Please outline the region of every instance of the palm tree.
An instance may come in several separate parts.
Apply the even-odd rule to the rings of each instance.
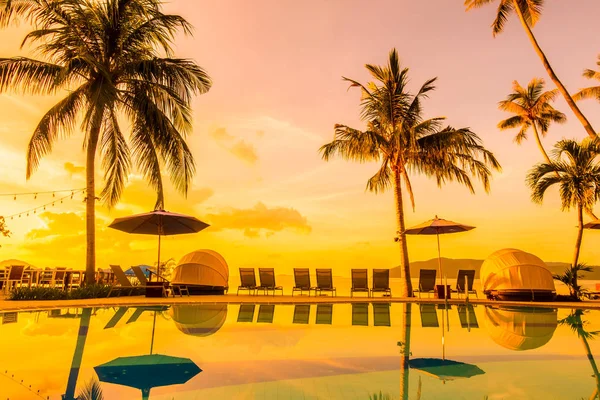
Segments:
[[[388,66],[365,65],[374,80],[364,85],[352,79],[344,78],[351,86],[360,88],[362,96],[362,117],[368,128],[363,131],[336,123],[334,140],[320,148],[323,158],[328,160],[337,154],[348,160],[363,162],[377,161],[381,163],[380,170],[367,182],[367,189],[377,193],[392,187],[395,195],[397,231],[401,254],[401,265],[404,281],[403,296],[412,296],[408,252],[405,233],[404,198],[402,186],[405,186],[414,210],[415,202],[408,172],[412,171],[434,177],[440,187],[448,181],[456,181],[465,185],[474,193],[471,177],[479,178],[488,192],[492,168],[499,170],[500,165],[493,155],[482,146],[480,138],[468,128],[455,129],[449,126],[442,127],[443,118],[423,119],[422,102],[434,88],[435,78],[427,80],[415,95],[407,91],[408,68],[401,69],[396,48],[390,52]]]
[[[0,216],[0,235],[4,236],[5,237],[10,237],[11,233],[9,229],[7,228],[4,217]]]
[[[74,395],[83,357],[85,346],[90,324],[92,313],[92,308],[84,308],[80,317],[80,323],[75,351],[73,356],[72,363],[67,383],[67,387],[65,393],[62,397],[63,400],[73,400],[75,399]]]
[[[584,99],[596,99],[600,102],[600,86],[591,86],[593,87],[586,88],[581,90],[572,97],[577,101]],[[589,79],[595,79],[600,81],[600,71],[596,71],[591,69],[586,69],[583,74],[583,76]],[[600,57],[599,55],[597,63],[598,67],[600,67]]]
[[[577,283],[576,282],[584,277],[583,272],[592,272],[593,268],[582,263],[578,263],[577,265],[567,267],[565,271],[561,274],[553,274],[553,279],[557,280],[561,282],[566,285],[569,289],[571,297],[578,300],[583,293],[584,289],[581,288],[581,286],[573,286],[573,282]]]
[[[183,17],[161,13],[161,0],[0,0],[0,27],[5,27],[13,21],[22,19],[32,24],[33,30],[26,35],[22,45],[32,44],[42,60],[20,57],[0,58],[0,93],[10,90],[31,94],[66,94],[63,98],[44,115],[33,133],[27,151],[27,179],[35,172],[42,157],[51,151],[56,139],[71,135],[78,121],[84,134],[83,146],[86,152],[86,237],[87,241],[86,266],[88,284],[92,282],[95,268],[95,181],[96,159],[100,158],[105,184],[100,197],[109,208],[118,202],[131,169],[132,159],[157,193],[156,208],[163,208],[164,202],[161,169],[165,165],[176,188],[186,194],[195,170],[194,160],[185,138],[191,130],[191,99],[194,94],[206,92],[212,84],[206,72],[191,60],[174,58],[171,46],[178,30],[190,33],[191,27]],[[119,122],[120,117],[128,118],[131,127],[127,140]]]
[[[537,22],[540,18],[544,3],[544,0],[465,0],[466,11],[481,7],[497,1],[498,5],[497,15],[492,25],[492,28],[494,37],[502,32],[509,16],[512,12],[516,13],[527,35],[549,76],[565,99],[567,103],[590,137],[596,137],[596,132],[593,128],[588,120],[579,108],[564,85],[557,76],[540,46],[531,29]]]
[[[551,122],[562,123],[566,122],[566,116],[561,112],[555,109],[550,103],[555,100],[558,93],[556,89],[549,91],[544,91],[544,79],[534,78],[529,83],[526,89],[521,86],[517,81],[513,81],[513,92],[508,95],[507,98],[499,103],[499,109],[514,114],[513,116],[500,122],[497,126],[502,130],[520,128],[520,129],[514,140],[518,145],[527,139],[527,133],[531,127],[539,149],[546,161],[550,163],[550,159],[541,142],[540,135],[545,136]]]
[[[410,341],[411,335],[412,304],[406,302],[403,307],[402,330],[402,341],[398,342],[398,346],[400,347],[401,357],[401,362],[400,371],[401,375],[400,380],[400,395],[402,400],[408,400],[409,396],[409,362],[411,354],[410,348],[411,340]],[[418,395],[419,399],[421,396],[421,391],[420,380],[419,382]]]
[[[97,379],[93,378],[80,390],[76,400],[103,400],[104,398],[103,392],[100,383]]]
[[[554,185],[558,185],[562,204],[562,210],[567,211],[574,207],[577,213],[578,227],[572,266],[578,265],[583,232],[583,210],[590,210],[600,197],[600,164],[598,158],[600,151],[600,142],[596,139],[585,138],[581,144],[573,140],[562,140],[557,143],[553,152],[553,160],[549,163],[539,163],[530,171],[527,177],[527,182],[532,191],[532,201],[541,204],[547,190]],[[572,287],[577,287],[577,274],[572,274]]]

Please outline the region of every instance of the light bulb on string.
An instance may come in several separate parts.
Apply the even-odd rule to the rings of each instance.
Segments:
[[[16,194],[13,199],[14,200],[16,201],[17,197]]]
[[[34,196],[34,200],[37,199],[37,193],[35,193]]]

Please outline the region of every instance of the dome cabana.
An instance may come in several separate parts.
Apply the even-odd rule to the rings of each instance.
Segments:
[[[185,285],[188,287],[190,294],[223,294],[228,287],[229,270],[225,259],[217,252],[210,250],[200,250],[189,253],[182,257],[174,271],[172,283],[176,285]]]
[[[507,308],[500,308],[486,307],[484,315],[485,326],[492,340],[501,346],[514,351],[521,351],[535,349],[543,346],[548,343],[551,339],[557,326],[557,309]]]
[[[187,335],[202,337],[210,336],[219,330],[226,320],[227,312],[227,304],[214,304],[212,305],[173,305],[170,310],[170,315],[174,322],[178,330]]]
[[[489,256],[483,263],[480,270],[480,278],[483,292],[490,298],[496,298],[502,300],[545,301],[554,300],[556,293],[553,277],[546,265],[540,258],[532,254],[516,249],[502,249]]]

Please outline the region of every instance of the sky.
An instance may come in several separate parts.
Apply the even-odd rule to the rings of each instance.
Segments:
[[[438,77],[437,88],[424,105],[427,117],[445,116],[454,127],[471,127],[500,161],[504,170],[494,175],[489,195],[478,184],[475,195],[456,183],[439,188],[431,178],[412,176],[417,209],[406,208],[406,224],[410,227],[437,216],[477,227],[474,231],[442,237],[442,252],[445,257],[483,259],[498,249],[510,247],[529,251],[548,261],[571,261],[576,233],[575,212],[561,212],[557,190],[550,190],[543,205],[533,204],[524,181],[528,170],[542,159],[532,139],[518,146],[512,141],[516,132],[500,132],[495,125],[508,116],[496,108],[510,91],[513,79],[524,85],[535,77],[548,78],[516,18],[511,18],[504,33],[493,39],[490,27],[496,7],[491,6],[467,13],[460,1],[358,1],[338,0],[294,2],[242,0],[197,2],[174,0],[166,4],[166,11],[183,15],[194,27],[194,37],[177,37],[176,56],[191,58],[208,71],[215,84],[208,93],[193,99],[194,129],[189,141],[197,163],[197,172],[187,199],[169,186],[166,195],[166,210],[192,214],[212,226],[199,234],[164,238],[161,258],[179,259],[190,251],[209,248],[222,254],[233,271],[240,267],[275,267],[279,273],[291,273],[293,267],[330,267],[342,275],[357,267],[393,267],[399,264],[399,249],[393,240],[396,229],[393,193],[376,194],[365,191],[366,182],[377,170],[377,164],[356,164],[339,159],[323,162],[317,149],[332,139],[335,122],[363,128],[359,115],[360,93],[342,81],[342,75],[364,82],[369,78],[364,64],[385,64],[390,49],[397,48],[403,66],[409,67],[412,91],[430,77]],[[40,117],[60,98],[1,93],[0,102],[0,194],[84,188],[82,133],[58,142],[30,180],[25,179],[25,154],[28,140]],[[18,258],[37,266],[85,268],[84,204],[80,194],[25,217],[6,220],[13,236],[0,239],[0,259]],[[585,68],[594,68],[599,49],[595,29],[600,5],[594,0],[548,3],[535,33],[553,66],[571,92],[591,84],[580,75]],[[156,261],[156,237],[130,235],[106,228],[114,218],[153,209],[155,197],[137,171],[133,171],[120,203],[113,209],[97,206],[97,266],[150,264]],[[548,149],[561,138],[583,139],[587,135],[561,98],[554,105],[570,119],[564,126],[553,126],[543,142]],[[53,201],[52,195],[0,196],[0,215],[9,216]],[[21,25],[0,31],[0,57],[30,55],[30,49],[18,49],[29,26]],[[435,238],[409,237],[410,260],[426,260],[437,256]],[[581,261],[594,265],[600,257],[600,232],[585,232]],[[590,100],[580,106],[595,127],[600,126],[600,104]]]

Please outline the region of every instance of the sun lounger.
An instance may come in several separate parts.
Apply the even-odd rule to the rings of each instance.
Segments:
[[[292,297],[294,294],[294,292],[299,291],[301,296],[304,291],[307,291],[309,296],[311,291],[317,288],[312,287],[310,281],[310,274],[308,268],[294,268],[294,273],[295,285],[292,290]]]
[[[368,303],[352,303],[352,326],[368,326],[369,316],[369,312]]]
[[[126,313],[129,307],[119,307],[119,308],[105,326],[104,329],[109,329],[114,327],[121,319]]]
[[[273,323],[275,305],[269,305],[261,304],[259,307],[258,315],[257,319],[257,323]]]
[[[253,268],[239,268],[240,274],[240,286],[238,287],[237,294],[238,296],[240,290],[247,290],[248,292],[253,291],[253,294],[255,294],[257,289],[255,271]]]
[[[475,294],[477,298],[477,292],[473,289],[473,285],[475,277],[475,270],[460,270],[458,271],[456,288],[455,292],[459,294]],[[465,292],[465,280],[469,281],[468,282]]]
[[[240,306],[237,321],[238,322],[253,322],[255,310],[255,305],[252,305],[244,304]]]
[[[24,283],[24,277],[25,267],[24,265],[15,265],[7,267],[6,278],[3,285],[4,291],[7,293],[14,287],[12,286],[19,287]]]
[[[332,325],[332,318],[333,304],[317,304],[316,311],[315,324],[327,324]]]
[[[295,324],[308,324],[309,322],[310,310],[310,305],[304,305],[296,304],[294,309],[293,322]]]
[[[273,292],[273,296],[275,296],[276,291],[281,291],[281,295],[283,295],[283,286],[277,286],[275,282],[275,276],[273,268],[259,268],[259,272],[260,286],[257,287],[256,290],[262,290],[264,294],[268,295],[270,290]]]
[[[419,293],[419,298],[421,293],[427,293],[429,298],[429,294],[435,293],[435,283],[437,270],[420,269],[419,284],[418,289],[414,290],[415,293]]]
[[[119,295],[122,290],[129,290],[130,295],[135,288],[147,288],[143,285],[136,286],[134,287],[125,274],[121,267],[117,265],[110,265],[110,267],[119,284],[118,286],[116,285],[111,286],[107,297],[110,297],[110,294],[114,291],[119,291]]]
[[[439,324],[437,313],[436,306],[435,304],[420,304],[419,306],[421,318],[421,326],[425,328],[429,327],[433,327],[438,328]]]
[[[351,297],[353,297],[354,292],[363,292],[367,293],[367,296],[370,297],[370,293],[368,283],[368,273],[367,269],[351,269],[351,280],[352,284],[351,291]]]
[[[316,269],[317,286],[315,290],[315,294],[321,295],[322,291],[326,291],[331,292],[333,296],[337,296],[336,289],[333,285],[332,276],[332,269]]]
[[[390,313],[390,303],[373,303],[373,314],[374,326],[391,326]]]
[[[469,330],[472,328],[479,328],[479,326],[473,304],[459,304],[458,307],[458,311],[460,323],[462,328],[466,328]]]
[[[383,296],[390,296],[391,298],[392,293],[389,284],[389,269],[373,269],[372,274],[372,281],[371,296],[374,296],[375,293],[383,293]]]
[[[128,324],[136,322],[138,320],[145,310],[145,309],[141,307],[137,307],[134,312],[126,322],[126,324]]]

